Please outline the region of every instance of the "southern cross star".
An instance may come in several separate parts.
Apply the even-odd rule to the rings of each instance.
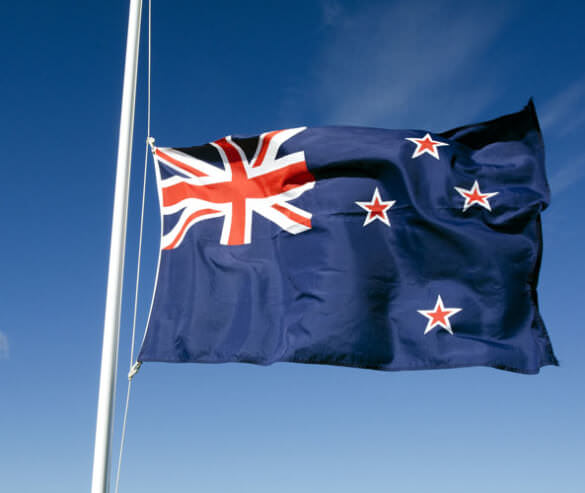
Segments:
[[[422,315],[428,318],[428,322],[424,332],[425,335],[437,326],[438,326],[444,329],[452,335],[453,333],[449,318],[462,310],[461,308],[445,308],[441,297],[439,294],[435,306],[432,310],[416,310]]]
[[[476,180],[470,190],[458,187],[454,187],[455,189],[465,200],[463,207],[463,211],[465,211],[470,207],[475,204],[476,204],[490,211],[491,211],[491,207],[488,199],[498,194],[500,192],[481,193],[477,180]]]
[[[413,159],[418,157],[426,153],[438,160],[440,159],[437,147],[446,146],[450,144],[438,141],[432,139],[429,133],[425,133],[427,134],[422,138],[408,138],[404,139],[416,144],[416,147],[411,157]]]
[[[368,212],[363,224],[364,227],[376,219],[379,220],[388,226],[390,226],[390,222],[386,211],[391,208],[395,203],[397,201],[382,201],[378,188],[376,187],[371,202],[364,202],[356,201],[355,203]]]

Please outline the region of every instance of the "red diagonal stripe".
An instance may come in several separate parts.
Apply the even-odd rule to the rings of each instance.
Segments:
[[[300,215],[289,209],[282,206],[278,204],[273,204],[272,207],[273,208],[287,217],[293,221],[297,223],[307,227],[307,228],[311,228],[311,219]]]
[[[261,148],[256,159],[253,164],[253,167],[257,167],[262,164],[267,152],[268,148],[273,137],[283,131],[273,131],[266,134],[262,140]]]
[[[174,248],[178,244],[179,240],[183,235],[187,228],[190,227],[192,222],[201,216],[221,212],[213,209],[202,209],[190,215],[184,222],[182,227],[171,244],[164,248],[165,250],[169,250]]]
[[[175,166],[189,173],[199,177],[204,177],[208,176],[208,175],[199,170],[188,165],[178,160],[163,152],[158,148],[154,151],[156,155],[169,162]]]

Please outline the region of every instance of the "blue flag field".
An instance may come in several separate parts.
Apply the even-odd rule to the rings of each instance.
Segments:
[[[245,362],[265,365],[278,362],[326,364],[385,370],[405,370],[487,366],[524,373],[537,373],[542,366],[558,364],[537,306],[537,284],[542,251],[540,214],[549,204],[542,138],[532,101],[521,112],[436,134],[425,130],[392,130],[352,127],[297,128],[268,132],[256,137],[226,137],[205,145],[186,148],[153,148],[163,228],[154,300],[138,361],[197,362]]]

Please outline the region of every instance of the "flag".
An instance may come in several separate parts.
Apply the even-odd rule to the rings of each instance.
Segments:
[[[540,214],[550,202],[545,172],[543,141],[531,101],[521,112],[437,134],[424,130],[392,130],[356,127],[291,128],[249,137],[228,136],[205,145],[185,148],[153,147],[162,221],[161,247],[155,291],[139,361],[193,362],[245,362],[266,365],[276,362],[314,363],[385,370],[404,370],[486,366],[524,373],[537,373],[542,366],[557,364],[537,304],[537,284],[542,251]]]

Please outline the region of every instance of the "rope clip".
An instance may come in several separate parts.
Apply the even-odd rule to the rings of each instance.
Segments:
[[[139,370],[142,364],[142,362],[138,361],[134,363],[134,364],[130,370],[130,371],[128,374],[128,379],[130,382]]]

